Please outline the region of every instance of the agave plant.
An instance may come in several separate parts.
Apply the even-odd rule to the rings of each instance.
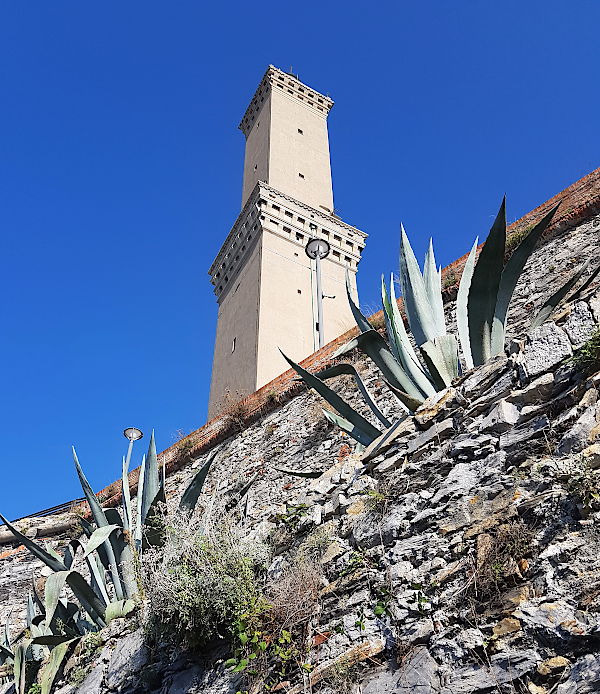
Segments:
[[[49,546],[43,548],[18,530],[1,515],[2,520],[15,536],[30,552],[53,570],[46,582],[44,600],[39,595],[33,581],[27,604],[27,625],[31,637],[12,648],[9,639],[8,622],[0,639],[0,664],[12,662],[17,693],[22,694],[25,685],[24,664],[27,659],[42,660],[50,656],[42,677],[42,694],[48,694],[59,668],[72,644],[86,634],[106,626],[113,618],[125,616],[135,609],[137,596],[137,583],[133,574],[133,555],[149,546],[162,544],[164,539],[160,513],[161,503],[165,501],[164,480],[161,485],[153,431],[147,455],[143,457],[139,480],[137,512],[134,520],[128,474],[131,446],[123,463],[123,516],[115,509],[103,509],[85,476],[73,448],[74,463],[92,516],[93,523],[81,517],[80,522],[87,540],[85,544],[76,539],[70,541],[62,557]],[[212,463],[219,450],[214,448],[183,494],[179,506],[179,512],[184,515],[193,513]],[[60,597],[65,584],[69,586],[81,605]],[[87,563],[91,580],[88,584],[76,567],[83,560]],[[248,492],[254,478],[241,491],[235,504]],[[107,584],[106,574],[112,581],[112,591]]]
[[[461,372],[457,337],[447,333],[441,289],[441,269],[437,268],[431,241],[422,273],[405,231],[401,225],[399,281],[405,311],[412,338],[408,337],[395,295],[393,276],[388,289],[382,276],[382,295],[383,311],[389,344],[374,329],[351,298],[348,271],[346,275],[346,287],[351,310],[361,332],[334,353],[334,359],[358,347],[372,359],[403,408],[412,413],[429,397],[450,385]],[[478,239],[473,245],[464,267],[456,300],[456,316],[458,336],[465,366],[469,369],[482,364],[504,349],[507,313],[518,280],[537,242],[552,219],[559,205],[554,206],[519,244],[505,265],[506,241],[505,198],[476,262]],[[353,367],[349,365],[337,365],[313,376],[283,355],[308,385],[316,390],[338,411],[339,415],[324,411],[327,418],[337,424],[361,444],[368,444],[382,433],[322,382],[341,373],[352,373],[366,404],[387,429],[391,425],[379,410]],[[418,356],[412,341],[420,352]]]

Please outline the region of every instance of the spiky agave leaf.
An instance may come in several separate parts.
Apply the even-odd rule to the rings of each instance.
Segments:
[[[372,439],[377,438],[381,432],[357,412],[338,395],[321,381],[321,380],[304,369],[290,359],[280,350],[282,355],[290,365],[302,378],[309,387],[314,389],[332,405],[339,413],[367,436]]]
[[[60,595],[64,587],[69,571],[65,571],[55,572],[49,576],[46,582],[45,589],[46,621],[48,625],[52,622],[58,603]]]
[[[335,365],[316,374],[315,375],[322,380],[326,380],[333,377],[344,374],[353,376],[356,384],[364,399],[367,404],[376,417],[388,428],[390,423],[377,406],[364,385],[356,369],[351,364],[345,363]]]
[[[589,259],[578,272],[577,272],[552,295],[544,304],[538,313],[531,322],[530,329],[538,327],[547,320],[558,305],[567,295],[583,275],[591,263],[591,259]],[[592,274],[588,281],[590,283],[600,270],[600,265]]]
[[[217,447],[210,451],[204,463],[192,480],[182,495],[179,505],[179,513],[192,514],[195,508],[211,466],[218,453],[221,448]]]
[[[87,556],[86,559],[90,571],[91,579],[91,587],[103,601],[106,606],[111,602],[107,592],[106,582],[104,576],[104,568],[97,553],[95,551],[91,556]]]
[[[85,610],[98,627],[102,628],[107,625],[104,620],[105,610],[105,606],[102,600],[93,590],[83,577],[78,572],[71,570],[66,578],[67,583],[80,602]]]
[[[600,271],[600,264],[590,275],[584,283],[577,290],[574,294],[568,297],[568,302],[573,302],[577,300],[583,293],[596,277]]]
[[[247,497],[249,491],[260,475],[258,471],[241,489],[238,494],[234,499],[229,502],[228,506],[228,510],[231,510],[237,506],[244,497]]]
[[[150,441],[144,469],[144,476],[143,489],[141,497],[141,509],[142,507],[141,520],[142,524],[146,522],[146,517],[151,506],[156,498],[160,488],[160,480],[154,433],[153,429]],[[138,491],[138,500],[140,499],[140,495]]]
[[[36,608],[31,591],[28,592],[26,611],[26,621],[27,627],[31,627],[33,621],[37,614]]]
[[[347,266],[345,275],[346,279],[346,285],[347,297],[350,305],[351,311],[361,332],[364,332],[372,329],[372,327],[368,320],[362,313],[358,307],[354,302],[351,295],[351,286],[348,268]]]
[[[145,472],[146,464],[146,455],[143,455],[138,482],[137,497],[138,501],[136,507],[136,522],[133,534],[135,547],[138,551],[141,549],[143,532],[142,506],[141,501],[144,489]]]
[[[491,352],[492,356],[504,351],[506,321],[509,305],[519,278],[538,241],[551,221],[561,202],[554,206],[520,243],[511,256],[502,272],[494,315],[491,340]]]
[[[128,463],[125,456],[123,456],[122,467],[122,495],[123,517],[123,526],[126,531],[131,531],[133,522],[131,498],[129,485],[128,470]]]
[[[406,408],[406,411],[412,414],[423,404],[424,400],[414,398],[392,384],[388,381],[385,381],[388,387],[396,397],[404,408]]]
[[[281,467],[274,466],[275,470],[284,474],[301,478],[310,479],[316,479],[322,476],[323,471],[318,472],[310,470],[294,470]]]
[[[365,352],[381,371],[387,381],[391,382],[395,387],[407,393],[412,397],[416,399],[422,398],[421,393],[410,377],[402,367],[394,358],[387,344],[380,334],[375,329],[360,334],[341,347],[334,353],[333,358],[341,356],[357,348]]]
[[[100,504],[84,474],[77,457],[74,447],[72,447],[74,461],[81,485],[95,522],[98,528],[110,525]],[[113,547],[109,539],[103,545],[106,555],[108,565],[106,567],[110,572],[117,599],[123,599],[123,591]]]
[[[438,389],[441,390],[451,385],[452,380],[458,376],[458,345],[454,335],[443,335],[435,338],[434,341],[424,344],[421,348],[421,352],[431,374]]]
[[[474,366],[479,366],[484,363],[492,356],[491,347],[491,332],[503,267],[506,238],[506,226],[505,197],[480,254],[472,276],[468,302],[469,337]]]
[[[25,688],[25,669],[26,653],[31,641],[27,638],[26,640],[17,645],[14,652],[14,682],[16,694],[24,694]]]
[[[382,277],[382,296],[384,307],[384,312],[389,316],[393,331],[394,339],[397,346],[401,365],[425,399],[436,392],[431,381],[430,375],[426,373],[418,359],[405,329],[404,322],[399,310],[395,293],[393,274],[390,279],[390,289],[389,298]]]
[[[142,549],[146,549],[151,546],[158,547],[164,545],[165,535],[164,522],[162,516],[162,511],[166,500],[165,489],[161,486],[147,512],[143,527]]]
[[[106,617],[107,625],[112,620],[116,618],[121,618],[126,616],[135,610],[136,604],[134,600],[130,599],[110,603],[107,608],[106,613]]]
[[[357,427],[355,425],[339,415],[326,409],[322,409],[324,415],[329,422],[338,426],[352,438],[363,445],[368,445],[375,439]]]
[[[461,347],[466,367],[469,370],[474,367],[470,344],[468,312],[468,302],[469,294],[475,263],[478,241],[477,237],[469,254],[462,273],[456,300],[456,313],[457,329]]]
[[[431,340],[438,335],[433,313],[427,294],[421,272],[403,226],[401,224],[400,269],[399,276],[404,306],[410,327],[416,343],[420,346]]]
[[[435,327],[438,335],[446,335],[446,330],[445,319],[441,289],[441,276],[436,267],[436,263],[433,248],[433,243],[431,238],[425,260],[423,274],[423,279],[427,296],[432,312]]]
[[[51,689],[60,667],[69,649],[70,644],[74,642],[77,639],[71,639],[58,644],[54,647],[51,652],[49,661],[44,668],[42,677],[41,694],[50,694]]]
[[[94,551],[98,549],[98,547],[106,542],[112,533],[119,529],[119,525],[113,524],[101,527],[95,530],[89,539],[84,551],[83,559],[85,558]]]

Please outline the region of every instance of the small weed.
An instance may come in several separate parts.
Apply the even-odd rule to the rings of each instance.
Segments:
[[[382,311],[372,315],[373,316],[368,317],[368,320],[373,329],[378,331],[385,329],[385,319]]]
[[[177,448],[179,457],[183,457],[187,456],[196,444],[196,439],[190,436],[180,440]]]
[[[29,688],[27,692],[27,694],[41,694],[42,689],[41,685],[37,683],[33,683]]]
[[[574,468],[569,476],[568,488],[569,492],[579,499],[584,507],[590,507],[596,503],[600,498],[600,474],[594,470],[582,459],[578,466]]]
[[[512,252],[530,232],[534,228],[535,224],[532,224],[519,231],[517,231],[508,237],[506,243],[506,252]]]
[[[486,542],[479,545],[476,566],[473,570],[470,579],[469,592],[481,599],[488,599],[494,595],[500,593],[505,586],[516,583],[523,578],[519,568],[525,556],[530,553],[534,532],[528,528],[521,522],[513,522],[499,526],[496,530],[495,535],[485,535]]]
[[[373,611],[376,618],[381,618],[385,616],[391,619],[393,618],[390,607],[393,599],[392,593],[387,588],[383,588],[379,591],[381,596],[377,603],[377,604]]]
[[[248,423],[248,417],[250,413],[250,409],[246,400],[247,394],[240,391],[233,392],[226,391],[221,403],[221,416],[224,421],[225,428],[232,428],[237,431],[243,431],[246,427]]]
[[[550,266],[549,265],[548,271],[552,273],[553,272],[555,271],[556,267],[554,264]]]
[[[298,555],[307,559],[320,558],[325,552],[331,543],[332,535],[330,524],[325,524],[315,528],[307,537],[298,550]]]
[[[365,565],[365,556],[362,551],[358,550],[359,551],[353,551],[346,567],[341,573],[340,576],[344,576],[349,575],[353,573]]]
[[[574,356],[569,360],[576,368],[585,373],[593,373],[600,368],[600,326],[596,326],[590,337],[582,346],[575,350]]]
[[[265,426],[264,431],[264,437],[266,438],[270,438],[278,428],[275,424],[271,423]]]
[[[364,611],[364,607],[362,605],[359,609],[358,615],[356,621],[355,620],[355,625],[359,630],[363,631],[366,629],[365,620],[367,618]]]
[[[359,676],[359,670],[358,666],[349,662],[342,661],[336,662],[325,677],[324,682],[337,694],[350,694],[353,692]]]
[[[282,679],[290,677],[294,671],[310,672],[313,666],[305,660],[308,626],[317,613],[317,598],[321,574],[311,563],[301,562],[294,565],[278,582],[268,585],[264,601],[256,605],[254,610],[245,614],[234,624],[233,635],[234,649],[233,656],[225,664],[236,672],[244,673],[248,684],[255,685],[260,680],[263,690],[272,691]]]
[[[443,289],[447,289],[453,286],[458,282],[454,273],[449,273],[445,278],[443,284]]]
[[[430,588],[424,586],[418,583],[411,583],[411,588],[414,592],[412,597],[407,600],[414,604],[417,611],[423,615],[426,611],[425,606],[429,604],[430,602],[427,592]]]
[[[85,636],[82,644],[86,657],[92,657],[98,653],[102,649],[103,643],[102,635],[98,632],[91,632]]]
[[[277,402],[278,400],[278,395],[275,389],[272,389],[266,393],[264,397],[264,404],[268,404]]]
[[[90,666],[77,665],[70,671],[68,680],[71,685],[77,687],[83,683],[90,671]]]
[[[307,504],[302,503],[297,505],[292,505],[286,506],[286,510],[284,513],[276,514],[274,519],[276,523],[283,523],[290,531],[295,532],[302,518],[306,516],[306,509],[308,508]]]

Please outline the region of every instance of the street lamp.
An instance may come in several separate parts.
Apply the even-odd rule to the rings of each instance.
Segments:
[[[321,278],[321,260],[327,257],[330,251],[330,246],[328,242],[320,238],[311,238],[304,249],[308,257],[316,261],[317,291],[317,320],[319,339],[319,349],[324,346],[323,304],[322,303],[323,296]],[[316,225],[311,224],[310,227],[312,232],[316,231]]]
[[[129,441],[128,451],[125,465],[125,469],[128,470],[134,441],[141,439],[143,435],[142,431],[134,427],[130,427],[125,429],[123,433],[124,435]]]

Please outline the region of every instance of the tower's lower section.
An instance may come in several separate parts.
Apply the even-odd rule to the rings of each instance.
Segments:
[[[240,398],[260,388],[289,368],[278,349],[282,350],[293,360],[300,361],[317,350],[318,340],[315,264],[304,251],[308,239],[318,236],[327,239],[331,247],[330,255],[322,261],[325,343],[331,341],[355,325],[345,291],[345,270],[349,269],[353,292],[356,293],[356,272],[366,234],[342,222],[339,218],[315,210],[260,182],[254,190],[210,270],[219,303],[219,309],[208,415],[209,420],[218,415],[227,403],[228,396]]]

